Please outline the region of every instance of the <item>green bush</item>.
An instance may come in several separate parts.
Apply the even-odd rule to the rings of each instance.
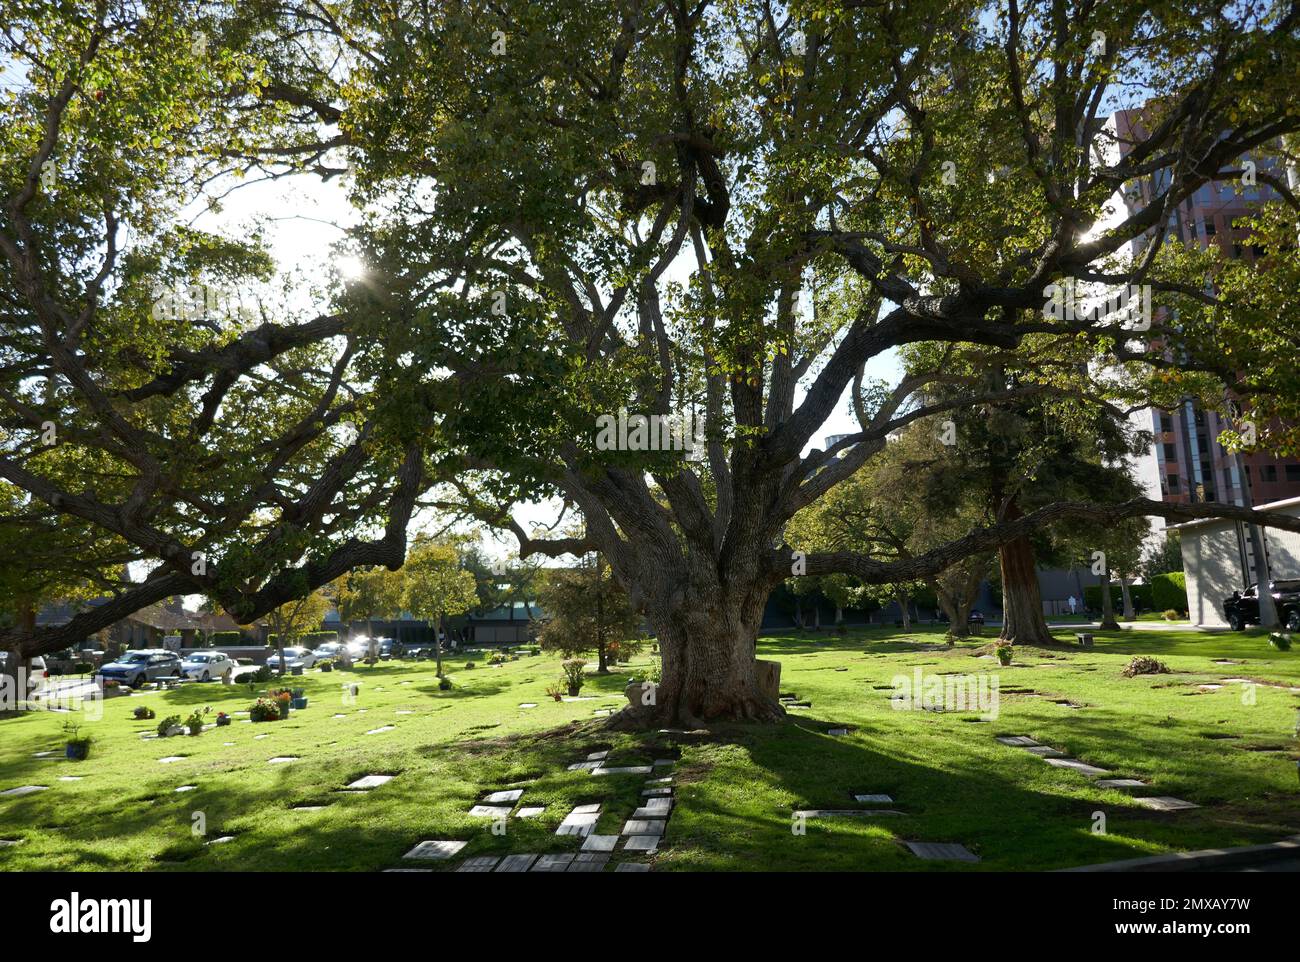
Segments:
[[[266,665],[260,665],[255,672],[242,674],[240,680],[247,683],[264,683],[270,681],[273,676],[272,669]]]
[[[180,725],[181,721],[181,716],[177,714],[168,716],[158,723],[156,730],[159,737],[167,737],[170,729]]]
[[[1153,609],[1161,610],[1173,609],[1181,613],[1188,611],[1188,599],[1186,589],[1185,574],[1181,572],[1171,572],[1152,576],[1151,582]]]
[[[317,632],[311,632],[305,635],[302,640],[303,645],[313,649],[324,643],[336,643],[338,640],[338,632],[334,631],[319,631]]]
[[[246,643],[243,633],[238,631],[220,631],[212,633],[209,637],[208,643],[210,647],[231,646],[238,646]]]

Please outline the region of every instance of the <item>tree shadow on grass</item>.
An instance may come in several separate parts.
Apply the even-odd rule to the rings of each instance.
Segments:
[[[852,738],[826,736],[821,724],[799,719],[762,733],[752,730],[735,732],[729,745],[743,753],[743,762],[722,760],[704,777],[735,780],[730,768],[737,764],[754,765],[749,799],[785,800],[767,810],[737,812],[718,805],[718,793],[681,791],[679,805],[692,815],[678,823],[678,837],[685,851],[695,849],[699,867],[732,868],[939,870],[1002,870],[1055,868],[1147,855],[1152,844],[1177,849],[1197,848],[1235,833],[1250,840],[1272,840],[1282,833],[1277,825],[1228,825],[1212,810],[1164,814],[1134,807],[1099,789],[1094,799],[1067,793],[1088,785],[1073,773],[1059,772],[1047,778],[1063,786],[1059,793],[1028,781],[1051,771],[1038,759],[1009,747],[1005,763],[990,765],[986,755],[954,748],[935,766],[911,754],[904,738],[897,749],[881,751]],[[886,832],[901,840],[963,843],[983,857],[982,863],[924,862],[899,849],[881,848],[881,837]],[[906,814],[871,818],[846,817],[808,820],[803,837],[791,830],[795,809],[896,809]],[[885,793],[895,798],[892,805],[867,805],[854,802],[853,793]],[[1113,835],[1092,834],[1097,811],[1110,813]],[[725,838],[732,850],[709,841]]]

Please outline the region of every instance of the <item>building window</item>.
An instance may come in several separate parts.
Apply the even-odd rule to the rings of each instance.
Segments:
[[[1171,473],[1167,475],[1167,486],[1169,491],[1176,492],[1179,490],[1180,479],[1178,474]]]
[[[1261,480],[1267,482],[1276,482],[1278,479],[1277,465],[1264,465],[1261,469]]]
[[[1165,443],[1162,445],[1163,451],[1163,457],[1166,462],[1177,462],[1176,446],[1172,443]]]
[[[1285,477],[1288,482],[1295,482],[1300,481],[1300,464],[1287,464],[1285,467]]]
[[[1160,430],[1163,432],[1171,432],[1174,430],[1172,417],[1169,414],[1161,413],[1159,417]]]

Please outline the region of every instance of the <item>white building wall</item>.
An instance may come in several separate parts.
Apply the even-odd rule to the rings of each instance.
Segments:
[[[1243,567],[1237,523],[1210,519],[1171,526],[1180,532],[1190,618],[1196,624],[1209,627],[1226,627],[1221,603],[1235,591],[1243,589],[1253,578]],[[1300,579],[1300,533],[1265,528],[1265,542],[1272,579]],[[1300,498],[1258,506],[1258,510],[1271,511],[1300,517]]]

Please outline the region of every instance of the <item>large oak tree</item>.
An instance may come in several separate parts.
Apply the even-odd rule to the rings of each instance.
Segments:
[[[892,431],[921,418],[1058,390],[1064,357],[1095,372],[1087,391],[1166,403],[1194,390],[1231,388],[1266,439],[1285,446],[1297,414],[1295,200],[1267,166],[1258,173],[1288,200],[1267,216],[1268,279],[1165,242],[1171,212],[1205,182],[1238,177],[1243,160],[1300,128],[1292,90],[1299,44],[1295,3],[916,3],[642,0],[273,2],[196,5],[92,2],[34,19],[10,0],[22,23],[8,42],[29,48],[34,88],[3,108],[0,238],[6,316],[0,476],[58,511],[102,526],[160,566],[129,598],[201,589],[247,619],[357,564],[399,565],[416,493],[438,483],[470,513],[518,535],[521,556],[600,551],[659,637],[664,672],[654,705],[622,713],[618,725],[782,717],[757,682],[753,644],[769,589],[793,573],[785,524],[869,461]],[[324,150],[347,147],[369,220],[353,235],[370,271],[320,316],[243,326],[150,325],[142,282],[193,274],[155,196],[203,174],[205,160],[330,174]],[[1239,517],[1299,529],[1300,522],[1222,505],[1171,505],[1135,499],[1119,504],[1049,502],[903,560],[844,550],[807,556],[808,575],[847,574],[866,584],[914,581],[1065,519]],[[635,415],[704,415],[704,456],[601,450],[595,420],[626,408]],[[1057,316],[1043,309],[1047,287],[1068,280],[1149,287],[1160,309],[1153,329],[1136,338],[1127,319]],[[867,383],[866,364],[908,344],[994,351],[1000,379],[943,365],[914,368],[892,386]],[[544,538],[512,521],[512,504],[555,494],[582,511],[583,538]],[[90,461],[107,456],[114,470],[66,480],[41,471],[38,426],[49,417]],[[1143,140],[1119,157],[1101,120],[1114,108],[1145,105]],[[823,451],[809,447],[847,391],[859,428]],[[195,9],[231,58],[217,76],[189,45]],[[1117,191],[1142,179],[1155,185],[1149,203],[1102,220]],[[259,271],[255,250],[198,240],[244,275]],[[67,176],[52,195],[39,189],[42,168],[59,147]],[[153,244],[112,240],[126,213]],[[268,370],[292,389],[267,402],[258,388]],[[342,420],[359,426],[355,441],[334,434]],[[190,574],[195,549],[217,563]],[[961,389],[932,401],[934,384]]]

